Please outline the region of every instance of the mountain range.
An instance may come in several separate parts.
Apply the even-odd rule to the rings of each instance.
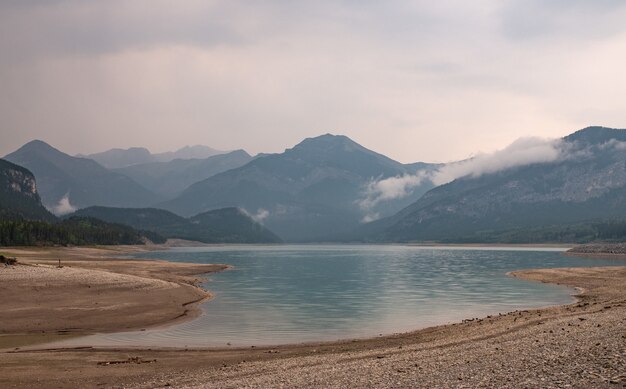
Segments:
[[[153,162],[137,164],[111,170],[127,176],[163,198],[173,198],[185,189],[191,185],[219,173],[242,166],[254,158],[242,149],[230,152],[216,155],[201,159],[176,159],[166,162]]]
[[[27,169],[0,158],[0,245],[83,244],[141,244],[147,241],[164,242],[163,235],[167,238],[178,238],[210,243],[281,243],[280,238],[256,222],[247,214],[239,208],[228,208],[209,211],[187,219],[163,210],[147,208],[134,209],[122,208],[92,207],[82,209],[62,219],[58,219],[43,206],[40,199],[34,175]]]
[[[26,144],[14,152],[7,155],[5,159],[31,170],[37,179],[39,191],[43,204],[49,209],[58,214],[69,213],[76,209],[97,205],[117,207],[128,207],[149,206],[174,197],[190,185],[213,175],[243,165],[253,158],[242,150],[211,156],[204,159],[176,159],[166,162],[152,162],[137,164],[116,169],[108,169],[91,159],[71,156],[39,140],[35,140]],[[189,155],[198,155],[202,149],[196,153],[189,147]]]
[[[157,203],[161,198],[126,176],[109,170],[90,159],[73,157],[60,151],[40,140],[35,140],[26,144],[14,152],[7,155],[5,159],[30,170],[36,178],[39,192],[44,206],[59,213],[66,213],[76,208],[98,205],[126,207]]]
[[[448,164],[413,163],[403,164],[363,147],[345,136],[328,134],[307,139],[281,153],[251,156],[242,150],[202,158],[176,159],[166,162],[140,162],[126,158],[124,167],[109,169],[90,159],[69,156],[41,141],[33,141],[7,156],[0,172],[3,208],[26,214],[23,203],[31,213],[28,217],[43,219],[51,216],[38,202],[38,197],[24,196],[36,178],[43,204],[50,210],[69,212],[82,207],[74,216],[90,217],[156,232],[164,236],[212,242],[318,242],[322,241],[363,242],[467,242],[584,240],[620,237],[621,220],[626,220],[626,130],[597,127],[589,127],[557,140],[521,140],[498,152]]]
[[[368,213],[390,215],[419,198],[425,191],[433,187],[432,183],[426,180],[405,197],[390,200],[364,209],[361,203],[369,185],[378,180],[415,173],[416,168],[425,169],[435,165],[425,164],[405,165],[363,147],[346,137],[327,134],[313,138],[309,138],[282,153],[261,156],[242,166],[216,175],[192,185],[175,198],[158,206],[184,216],[188,216],[212,209],[235,206],[243,208],[262,221],[265,226],[287,241],[317,241],[330,239],[335,235],[356,228]]]
[[[465,176],[431,190],[420,199],[391,217],[379,220],[363,227],[352,238],[379,241],[479,241],[495,231],[542,227],[620,218],[626,217],[626,131],[601,127],[588,127],[565,137],[555,144],[559,157],[552,161],[526,164],[479,176]]]
[[[199,145],[187,146],[172,152],[165,152],[152,154],[148,149],[141,147],[136,147],[125,149],[115,148],[103,152],[86,155],[79,154],[77,157],[92,159],[104,167],[114,169],[139,164],[158,162],[168,162],[177,159],[204,159],[215,155],[227,153],[224,151],[217,150],[207,146]]]

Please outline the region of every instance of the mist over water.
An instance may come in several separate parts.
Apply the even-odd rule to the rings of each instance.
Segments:
[[[516,279],[506,276],[507,271],[535,268],[619,265],[623,262],[564,257],[558,249],[508,249],[440,248],[385,245],[375,246],[327,245],[238,246],[179,248],[164,252],[140,253],[137,257],[196,263],[224,263],[236,266],[233,270],[209,275],[210,280],[204,286],[215,294],[215,298],[202,305],[203,315],[195,320],[162,329],[90,336],[67,341],[65,345],[188,346],[244,346],[331,340],[374,336],[410,330],[520,309],[568,303],[573,301],[571,288]]]

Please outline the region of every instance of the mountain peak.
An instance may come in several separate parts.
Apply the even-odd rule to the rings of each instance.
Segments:
[[[24,146],[35,146],[39,145],[44,146],[49,146],[47,143],[39,139],[35,139],[23,145]]]
[[[49,155],[57,155],[62,154],[62,152],[45,142],[41,140],[32,140],[21,147],[15,151],[4,157],[8,159],[13,157],[26,154]]]
[[[320,136],[305,139],[290,150],[309,150],[319,152],[338,151],[336,150],[347,151],[355,151],[357,150],[366,151],[366,149],[355,142],[345,135],[336,135],[328,133]]]
[[[180,148],[175,152],[201,152],[210,151],[214,152],[218,151],[208,146],[202,145],[187,145],[185,146]]]
[[[576,141],[588,144],[601,144],[614,139],[620,141],[626,141],[626,130],[622,129],[617,129],[599,126],[590,126],[577,131],[563,138],[567,141]]]
[[[165,162],[170,161],[174,159],[204,159],[212,156],[226,153],[226,151],[218,150],[212,148],[208,146],[202,145],[195,145],[191,146],[185,146],[175,151],[171,152],[165,152],[161,153],[153,154],[153,158],[157,161]]]
[[[28,142],[21,147],[21,149],[42,149],[40,150],[47,149],[52,149],[57,150],[49,144],[44,141],[37,139],[36,139],[29,142]]]
[[[151,154],[149,150],[147,148],[143,147],[131,147],[126,149],[118,148],[114,148],[108,151],[111,152],[119,152],[121,153],[126,152],[130,152],[142,155],[149,155]]]
[[[305,138],[301,143],[308,142],[349,142],[356,143],[353,141],[348,137],[344,135],[338,134],[339,135],[328,133],[317,136],[309,138]]]
[[[127,149],[117,148],[110,149],[106,151],[87,155],[79,155],[79,157],[87,158],[95,161],[107,168],[118,168],[141,163],[152,162],[152,155],[148,149],[143,147],[132,147]]]

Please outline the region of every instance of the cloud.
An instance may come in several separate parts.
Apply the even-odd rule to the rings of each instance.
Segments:
[[[263,208],[259,208],[255,214],[253,214],[242,208],[240,208],[241,212],[248,216],[258,223],[263,225],[264,220],[268,217],[270,216],[270,212],[267,210]]]
[[[379,219],[380,218],[380,214],[375,212],[371,212],[367,214],[361,219],[362,224],[363,223],[368,223]]]
[[[619,128],[626,120],[622,102],[626,100],[625,6],[623,1],[478,0],[470,2],[395,1],[391,2],[328,1],[261,1],[191,0],[174,4],[168,0],[116,0],[102,1],[54,0],[0,1],[0,80],[0,154],[9,153],[33,138],[51,140],[68,153],[92,153],[115,147],[144,146],[158,152],[190,144],[207,144],[220,149],[244,148],[251,152],[279,152],[304,138],[328,132],[344,133],[367,147],[405,162],[458,160],[473,150],[492,151],[523,135],[558,137],[594,122]]]
[[[76,207],[72,206],[70,202],[69,195],[69,193],[68,193],[60,199],[57,205],[53,207],[51,211],[52,211],[55,215],[60,216],[75,212],[76,211]]]
[[[376,180],[369,183],[364,192],[364,197],[357,202],[360,208],[367,213],[361,221],[366,222],[375,220],[380,216],[372,210],[381,202],[403,198],[411,194],[412,190],[427,180],[437,186],[445,184],[459,178],[468,176],[473,177],[494,173],[508,169],[539,163],[547,163],[567,158],[577,158],[586,156],[587,150],[573,150],[572,145],[565,142],[561,139],[545,139],[532,137],[518,139],[507,147],[492,153],[483,153],[466,160],[446,164],[435,170],[421,170],[412,175],[405,175]],[[621,144],[612,144],[611,147],[621,147]]]
[[[363,209],[367,210],[371,209],[381,202],[390,200],[403,198],[410,195],[412,189],[422,184],[425,179],[429,179],[427,171],[420,171],[413,175],[407,175],[392,177],[380,180],[374,180],[369,183],[365,191],[365,198],[358,201],[359,206]]]
[[[262,208],[258,209],[256,214],[251,217],[257,222],[261,224],[263,224],[263,222],[270,214],[268,210]]]
[[[501,11],[502,19],[502,28],[506,36],[512,39],[525,41],[534,40],[558,39],[563,40],[594,40],[619,33],[623,31],[619,24],[625,15],[626,5],[623,0],[597,0],[593,1],[583,0],[514,0],[506,2]],[[597,22],[602,19],[602,23]]]
[[[241,11],[241,7],[225,2],[190,1],[180,2],[173,6],[169,0],[131,1],[112,0],[105,2],[66,1],[21,2],[0,4],[0,21],[5,31],[11,31],[20,36],[19,42],[13,39],[0,39],[0,47],[6,49],[11,48],[13,55],[2,60],[6,61],[61,55],[81,56],[106,54],[129,50],[143,50],[155,47],[182,45],[205,47],[240,44],[247,24],[229,23],[229,19]]]
[[[615,140],[617,139],[611,139],[611,140],[599,146],[599,148],[603,150],[612,148],[618,150],[626,150],[626,142]]]
[[[466,176],[478,177],[484,174],[489,174],[515,167],[539,163],[543,163],[552,162],[564,156],[567,148],[561,139],[553,140],[549,140],[531,137],[533,138],[520,138],[504,149],[488,154],[480,154],[467,160],[448,164],[433,172],[430,178],[435,185],[441,185],[452,181],[455,179]]]

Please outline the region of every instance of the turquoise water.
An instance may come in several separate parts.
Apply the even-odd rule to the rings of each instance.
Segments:
[[[231,264],[235,269],[210,275],[205,287],[215,293],[215,298],[202,305],[203,315],[195,320],[161,329],[90,336],[69,341],[64,345],[102,345],[195,347],[208,346],[242,346],[308,342],[374,336],[412,330],[429,326],[520,309],[573,302],[572,289],[554,285],[516,279],[506,276],[507,271],[532,268],[620,265],[624,262],[565,257],[556,249],[494,249],[418,247],[393,245],[335,245],[280,246],[224,246],[174,249],[169,251],[137,254],[142,258],[156,258],[180,262]]]

